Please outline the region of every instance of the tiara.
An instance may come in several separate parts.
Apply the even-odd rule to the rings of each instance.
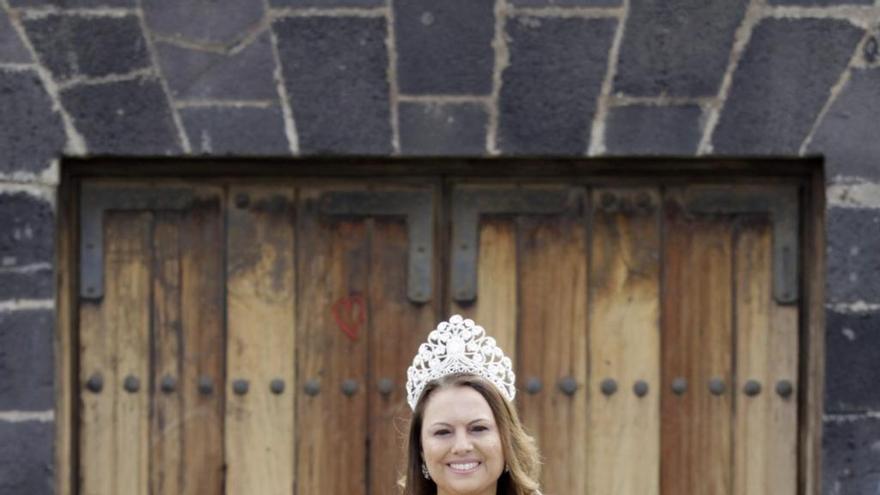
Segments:
[[[428,383],[444,376],[457,373],[471,373],[479,376],[494,384],[506,401],[512,401],[515,395],[515,377],[510,360],[497,345],[495,339],[486,335],[485,330],[470,319],[464,319],[459,315],[454,315],[447,321],[441,322],[429,335],[427,341],[421,345],[407,373],[407,400],[410,406],[414,410],[423,391]]]

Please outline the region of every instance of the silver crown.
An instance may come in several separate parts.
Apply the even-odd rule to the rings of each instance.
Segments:
[[[470,319],[464,319],[459,315],[454,315],[447,321],[441,322],[429,335],[426,343],[421,344],[412,364],[408,369],[407,392],[407,400],[413,411],[426,385],[433,380],[455,373],[471,373],[479,376],[494,384],[506,401],[512,401],[515,395],[515,375],[512,368],[512,362],[497,345],[495,339],[486,335],[485,330]]]

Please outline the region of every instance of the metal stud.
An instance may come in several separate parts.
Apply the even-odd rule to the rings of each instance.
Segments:
[[[647,382],[643,380],[639,380],[634,383],[633,390],[636,396],[643,397],[647,394],[649,390],[649,386]]]
[[[600,389],[604,395],[609,396],[613,395],[617,390],[617,384],[615,380],[610,378],[607,378],[602,381],[600,385]]]
[[[718,396],[722,395],[725,391],[726,387],[724,380],[719,378],[712,378],[709,383],[709,389],[712,394]]]
[[[208,376],[200,376],[198,382],[198,388],[199,392],[203,395],[210,395],[213,391],[214,386],[212,378]]]
[[[617,204],[617,199],[612,193],[608,192],[604,192],[600,197],[600,205],[602,210],[607,211],[615,211]]]
[[[100,393],[103,387],[103,378],[100,373],[96,373],[91,375],[87,381],[86,386],[88,390],[94,393]]]
[[[140,386],[140,382],[138,378],[132,375],[129,375],[124,379],[123,386],[126,391],[130,393],[134,393],[138,391]]]
[[[232,386],[233,390],[236,395],[244,395],[248,392],[249,388],[249,382],[244,379],[237,379],[233,381]]]
[[[761,391],[761,383],[755,380],[748,380],[745,384],[743,388],[744,393],[748,396],[753,397],[759,395]]]
[[[573,396],[577,389],[577,382],[573,377],[569,376],[561,379],[558,385],[559,389],[565,394],[569,396]]]
[[[165,393],[170,393],[174,391],[176,387],[176,379],[170,375],[166,375],[162,378],[160,386],[161,390]]]
[[[235,203],[238,208],[243,209],[248,207],[250,203],[250,199],[248,194],[244,193],[238,193],[235,198]]]
[[[349,397],[355,395],[358,389],[358,384],[356,380],[352,379],[348,379],[343,381],[341,388],[343,394]]]
[[[320,390],[320,382],[315,379],[310,379],[305,382],[304,386],[304,390],[307,395],[311,396],[315,396],[319,394]]]
[[[274,394],[278,395],[282,394],[285,388],[285,383],[283,379],[275,378],[270,383],[270,391]]]
[[[537,377],[530,377],[526,383],[526,389],[528,393],[533,395],[538,393],[542,390],[543,386],[542,381]]]
[[[394,382],[389,378],[383,378],[378,381],[377,387],[381,395],[386,396],[390,396],[393,391],[394,387]]]
[[[793,392],[793,386],[790,380],[779,380],[776,386],[776,390],[779,396],[786,398],[790,397]]]
[[[672,391],[677,395],[682,395],[686,392],[687,388],[687,380],[682,377],[678,377],[673,380],[671,387]]]

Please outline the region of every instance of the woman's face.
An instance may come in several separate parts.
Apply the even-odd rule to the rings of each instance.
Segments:
[[[493,413],[489,405],[480,393],[468,386],[460,386],[436,390],[429,398],[424,413],[421,435],[424,461],[432,478],[438,487],[438,495],[495,495],[497,483],[505,464],[501,441]]]

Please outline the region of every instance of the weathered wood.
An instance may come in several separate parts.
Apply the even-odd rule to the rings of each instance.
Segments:
[[[663,462],[661,477],[661,493],[729,494],[731,489],[732,369],[732,232],[731,221],[723,217],[687,217],[673,198],[666,206],[665,219],[664,271],[662,308],[662,365],[663,387],[661,398],[661,454]],[[707,386],[712,379],[723,379],[726,389],[722,395],[713,395]],[[671,385],[676,378],[687,379],[687,391],[680,396],[671,392]]]
[[[659,263],[660,243],[659,218],[660,200],[658,191],[649,189],[602,189],[592,192],[592,229],[590,269],[589,382],[589,428],[587,433],[589,448],[587,471],[589,477],[588,494],[655,495],[659,493],[660,451],[660,342],[659,319],[660,290]],[[608,378],[615,381],[618,390],[611,395],[600,392],[600,383]],[[645,381],[649,391],[641,398],[632,389],[637,381]]]
[[[586,432],[587,386],[587,279],[586,234],[583,220],[578,217],[519,217],[518,244],[520,329],[518,357],[520,382],[536,376],[543,382],[544,389],[538,394],[519,393],[520,405],[525,424],[537,438],[544,458],[552,461],[544,463],[543,476],[545,493],[573,494],[586,492],[587,486],[586,470],[588,438]],[[560,380],[571,376],[579,386],[573,396],[566,395],[558,387]]]
[[[74,443],[74,436],[78,426],[74,422],[80,381],[74,367],[76,359],[76,314],[78,310],[76,276],[78,269],[77,261],[73,247],[79,243],[75,217],[77,213],[75,208],[58,208],[58,245],[56,254],[58,289],[58,326],[55,338],[56,352],[55,359],[57,364],[54,376],[56,385],[55,424],[55,473],[54,480],[57,495],[71,495],[78,487],[77,480],[79,475],[74,462],[77,447]],[[58,190],[58,205],[77,204],[72,198],[72,188],[69,182],[63,181]]]
[[[184,446],[183,465],[183,493],[190,495],[206,493],[222,493],[224,474],[224,453],[223,446],[225,362],[224,311],[224,261],[223,220],[219,195],[215,194],[191,207],[181,221],[180,233],[181,245],[181,295],[182,349],[180,357],[181,378],[178,382],[184,410],[181,426]],[[210,378],[214,385],[211,393],[200,393],[199,380],[203,377]]]
[[[153,359],[151,375],[151,390],[152,404],[150,422],[150,486],[152,492],[173,495],[182,493],[184,474],[182,467],[184,459],[181,424],[185,419],[180,391],[165,394],[161,389],[162,381],[168,378],[176,380],[180,378],[180,361],[182,337],[180,286],[180,247],[178,214],[160,212],[155,214],[151,279],[153,295],[152,318]]]
[[[225,448],[227,469],[226,493],[230,495],[257,493],[269,495],[286,495],[292,493],[294,478],[294,396],[296,391],[294,371],[295,303],[293,190],[267,187],[259,188],[232,187],[229,204],[242,194],[250,198],[248,207],[237,204],[228,209],[227,292],[227,359]],[[232,392],[232,385],[239,380],[247,381],[248,389],[244,394]],[[270,388],[271,381],[283,380],[286,391],[276,395]]]
[[[371,222],[370,243],[369,290],[367,300],[379,302],[370,307],[369,327],[365,336],[369,341],[370,381],[368,385],[369,423],[369,493],[377,494],[396,493],[396,484],[404,463],[404,446],[406,422],[411,415],[406,399],[406,370],[419,346],[436,324],[439,298],[435,297],[431,304],[415,305],[407,298],[407,264],[400,262],[408,256],[408,233],[403,221],[376,218]],[[390,393],[384,394],[380,388],[382,380],[390,380],[392,385]],[[440,294],[436,279],[432,294]]]
[[[803,258],[798,260],[801,264],[804,284],[802,342],[802,376],[806,378],[806,383],[800,383],[803,389],[799,401],[802,412],[799,416],[798,436],[799,456],[798,490],[806,495],[820,495],[822,488],[822,438],[825,391],[825,319],[826,229],[826,215],[825,180],[822,167],[814,164],[813,172],[804,195],[803,217],[801,224],[804,228],[803,235],[804,243]]]
[[[148,407],[150,291],[150,237],[151,217],[150,213],[109,213],[105,219],[105,296],[99,304],[82,304],[80,310],[80,383],[84,385],[92,374],[101,373],[104,383],[100,394],[82,390],[80,418],[80,449],[82,493],[90,495],[112,495],[123,492],[135,495],[148,493]],[[140,389],[132,394],[123,390],[123,383],[128,374],[140,380]]]
[[[789,380],[796,388],[798,363],[797,306],[779,306],[772,297],[772,229],[766,221],[752,219],[740,223],[735,242],[736,312],[736,366],[738,390],[736,400],[736,418],[734,436],[734,493],[743,495],[764,494],[783,494],[794,495],[797,491],[797,403],[795,395],[785,400],[774,391],[777,380]],[[740,389],[749,379],[761,383],[762,389],[758,395],[748,396]]]
[[[296,326],[297,390],[298,398],[296,407],[297,459],[296,491],[302,494],[355,494],[364,492],[366,483],[367,393],[366,389],[368,336],[364,325],[369,318],[369,303],[366,299],[367,289],[369,240],[364,219],[323,218],[318,213],[317,203],[320,190],[301,190],[297,211],[297,251],[298,297]],[[317,380],[321,386],[318,394],[311,396],[303,392],[303,387],[309,380]],[[359,389],[348,397],[341,390],[344,380],[355,380]]]

